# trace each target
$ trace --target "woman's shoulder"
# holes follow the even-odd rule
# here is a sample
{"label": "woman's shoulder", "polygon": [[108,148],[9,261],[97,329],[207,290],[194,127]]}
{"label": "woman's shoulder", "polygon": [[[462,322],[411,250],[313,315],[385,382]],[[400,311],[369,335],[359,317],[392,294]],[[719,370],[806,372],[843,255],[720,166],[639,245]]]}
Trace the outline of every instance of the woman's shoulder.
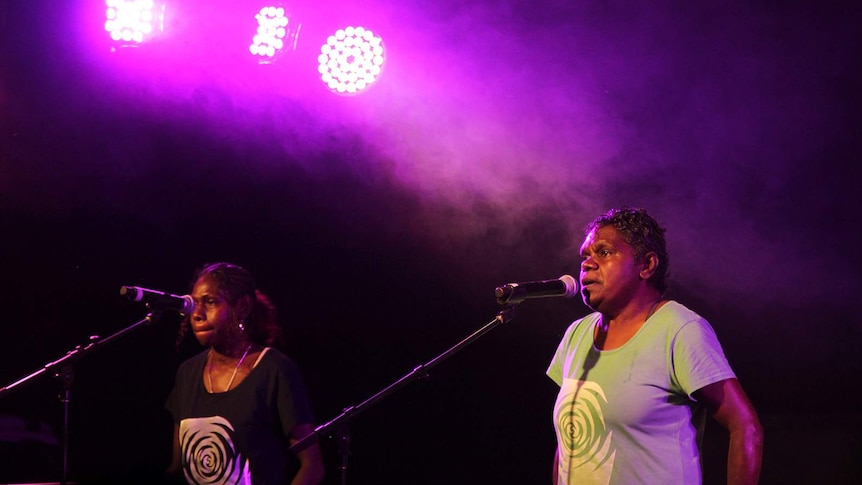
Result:
{"label": "woman's shoulder", "polygon": [[592,312],[574,321],[567,327],[566,334],[571,335],[579,331],[584,331],[587,329],[591,329],[596,322],[601,318],[601,314],[597,312]]}
{"label": "woman's shoulder", "polygon": [[671,337],[675,339],[682,336],[692,336],[697,339],[699,335],[708,334],[714,334],[714,330],[710,322],[705,318],[695,311],[678,302],[670,300],[655,312],[656,323],[650,325],[649,331]]}
{"label": "woman's shoulder", "polygon": [[206,363],[206,359],[208,350],[203,350],[193,355],[180,363],[176,371],[176,376],[178,380],[198,374],[202,371]]}
{"label": "woman's shoulder", "polygon": [[664,320],[677,326],[684,326],[693,322],[706,322],[706,320],[699,314],[685,305],[674,300],[669,300],[656,311],[656,315],[661,315]]}
{"label": "woman's shoulder", "polygon": [[181,362],[179,367],[180,369],[187,368],[192,368],[203,364],[206,360],[209,349],[204,349],[189,357],[185,361]]}
{"label": "woman's shoulder", "polygon": [[261,353],[259,365],[263,365],[280,368],[288,368],[293,369],[297,367],[294,361],[284,352],[274,347],[265,347]]}

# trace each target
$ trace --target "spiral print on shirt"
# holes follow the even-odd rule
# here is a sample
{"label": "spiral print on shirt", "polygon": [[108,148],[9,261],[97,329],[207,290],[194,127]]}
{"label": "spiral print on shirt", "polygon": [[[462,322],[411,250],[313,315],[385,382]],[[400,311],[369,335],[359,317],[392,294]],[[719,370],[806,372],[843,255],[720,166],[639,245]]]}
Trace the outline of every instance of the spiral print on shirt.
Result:
{"label": "spiral print on shirt", "polygon": [[222,417],[193,418],[184,419],[180,424],[180,443],[183,456],[183,467],[187,480],[191,483],[202,485],[222,485],[246,483],[250,483],[247,463],[240,454],[236,451],[233,439],[233,429],[230,423]]}
{"label": "spiral print on shirt", "polygon": [[587,381],[580,381],[567,379],[558,397],[554,414],[560,450],[560,468],[564,475],[572,476],[587,473],[596,478],[596,472],[608,471],[612,467],[614,454],[611,449],[612,433],[607,428],[604,420],[603,405],[607,402],[602,390],[597,384]]}

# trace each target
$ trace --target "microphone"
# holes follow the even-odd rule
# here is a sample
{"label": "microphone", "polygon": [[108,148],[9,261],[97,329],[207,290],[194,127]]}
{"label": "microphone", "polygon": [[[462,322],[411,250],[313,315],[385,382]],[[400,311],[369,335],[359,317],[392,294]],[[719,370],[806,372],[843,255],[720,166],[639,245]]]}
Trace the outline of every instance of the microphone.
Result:
{"label": "microphone", "polygon": [[578,282],[570,275],[564,275],[557,279],[548,280],[506,284],[495,289],[495,294],[498,304],[503,305],[515,304],[527,299],[550,297],[563,297],[570,298],[577,294],[579,290]]}
{"label": "microphone", "polygon": [[120,294],[133,301],[146,303],[148,307],[157,310],[173,310],[177,311],[183,315],[187,315],[193,312],[195,307],[194,301],[190,295],[179,296],[156,290],[132,286],[122,286],[120,289]]}

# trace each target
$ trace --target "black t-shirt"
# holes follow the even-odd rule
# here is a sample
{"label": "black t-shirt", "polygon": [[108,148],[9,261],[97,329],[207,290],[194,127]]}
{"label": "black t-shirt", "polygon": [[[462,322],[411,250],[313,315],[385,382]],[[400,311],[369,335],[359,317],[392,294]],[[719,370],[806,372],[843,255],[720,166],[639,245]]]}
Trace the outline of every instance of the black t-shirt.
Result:
{"label": "black t-shirt", "polygon": [[[209,393],[202,382],[208,351],[204,351],[182,363],[177,371],[175,384],[165,405],[180,427],[180,440],[183,471],[189,483],[226,483],[283,484],[288,482],[295,472],[296,460],[289,458],[287,435],[296,424],[313,424],[312,408],[299,369],[289,358],[277,350],[268,348],[247,377],[234,388],[224,393]],[[295,469],[289,470],[290,463]]]}

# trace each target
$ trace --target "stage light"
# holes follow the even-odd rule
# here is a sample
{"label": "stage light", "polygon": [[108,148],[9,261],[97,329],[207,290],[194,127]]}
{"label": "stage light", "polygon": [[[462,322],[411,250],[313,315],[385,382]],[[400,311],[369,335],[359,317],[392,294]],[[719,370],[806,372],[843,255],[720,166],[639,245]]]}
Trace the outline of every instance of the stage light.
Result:
{"label": "stage light", "polygon": [[163,31],[165,6],[164,2],[158,2],[154,0],[106,0],[106,16],[105,29],[116,44],[120,46],[136,46],[154,37]]}
{"label": "stage light", "polygon": [[326,43],[322,45],[319,57],[319,71],[323,82],[335,93],[348,95],[355,94],[371,85],[381,74],[384,61],[384,49],[381,38],[375,35],[372,31],[362,27],[354,27],[350,26],[339,30],[328,38]]}
{"label": "stage light", "polygon": [[252,55],[257,57],[260,64],[272,63],[286,51],[295,49],[298,36],[301,26],[282,6],[265,6],[255,16],[257,23],[257,29],[249,49]]}

